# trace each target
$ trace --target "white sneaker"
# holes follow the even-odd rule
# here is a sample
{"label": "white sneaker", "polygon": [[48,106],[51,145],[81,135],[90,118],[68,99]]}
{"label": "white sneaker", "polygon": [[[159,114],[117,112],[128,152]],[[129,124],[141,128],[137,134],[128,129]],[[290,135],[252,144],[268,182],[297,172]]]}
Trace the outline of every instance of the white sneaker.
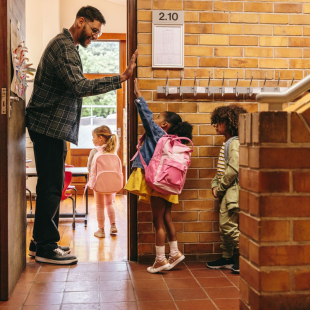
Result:
{"label": "white sneaker", "polygon": [[110,230],[110,234],[116,234],[118,231],[115,224],[116,223],[112,224]]}
{"label": "white sneaker", "polygon": [[105,235],[104,228],[99,228],[99,230],[94,233],[94,237],[95,236],[99,238],[105,238]]}
{"label": "white sneaker", "polygon": [[173,256],[169,256],[168,262],[169,260],[169,266],[164,270],[170,270],[174,267],[179,263],[185,259],[185,256],[179,251],[177,255]]}
{"label": "white sneaker", "polygon": [[147,268],[147,270],[148,272],[153,274],[161,271],[164,270],[169,267],[169,263],[167,259],[162,260],[164,261],[159,262],[155,260],[154,264],[153,265],[153,266]]}

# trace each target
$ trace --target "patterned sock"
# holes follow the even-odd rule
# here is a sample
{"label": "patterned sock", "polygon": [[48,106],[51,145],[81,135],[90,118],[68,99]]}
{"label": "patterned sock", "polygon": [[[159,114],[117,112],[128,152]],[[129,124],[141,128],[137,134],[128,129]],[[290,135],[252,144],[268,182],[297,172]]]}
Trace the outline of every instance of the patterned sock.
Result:
{"label": "patterned sock", "polygon": [[177,242],[178,241],[171,241],[170,243],[169,241],[170,249],[170,256],[174,257],[175,256],[179,253]]}
{"label": "patterned sock", "polygon": [[156,246],[156,261],[160,262],[164,260],[165,258],[166,260],[165,251],[165,246]]}

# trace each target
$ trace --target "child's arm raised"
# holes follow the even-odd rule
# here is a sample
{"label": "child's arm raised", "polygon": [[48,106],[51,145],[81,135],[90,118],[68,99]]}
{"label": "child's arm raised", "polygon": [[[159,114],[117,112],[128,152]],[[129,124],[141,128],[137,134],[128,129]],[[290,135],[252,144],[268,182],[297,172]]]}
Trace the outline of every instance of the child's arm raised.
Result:
{"label": "child's arm raised", "polygon": [[136,106],[138,110],[143,126],[146,132],[146,135],[154,138],[160,134],[164,132],[162,128],[157,125],[153,120],[153,114],[151,110],[149,108],[146,102],[139,91],[137,79],[135,79],[134,83],[135,87],[134,90],[137,97],[135,101]]}

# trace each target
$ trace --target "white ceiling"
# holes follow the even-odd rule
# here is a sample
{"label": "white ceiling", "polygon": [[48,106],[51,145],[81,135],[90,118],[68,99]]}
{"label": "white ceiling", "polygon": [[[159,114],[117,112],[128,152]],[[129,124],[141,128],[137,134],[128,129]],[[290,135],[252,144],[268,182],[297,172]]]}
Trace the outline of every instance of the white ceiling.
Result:
{"label": "white ceiling", "polygon": [[126,1],[128,0],[106,0],[108,1],[123,5],[126,5]]}

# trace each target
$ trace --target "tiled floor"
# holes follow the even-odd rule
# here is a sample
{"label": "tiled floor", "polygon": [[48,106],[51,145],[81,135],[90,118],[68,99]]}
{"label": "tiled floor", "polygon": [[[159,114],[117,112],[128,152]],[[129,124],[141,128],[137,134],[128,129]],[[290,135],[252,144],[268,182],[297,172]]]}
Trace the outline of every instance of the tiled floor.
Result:
{"label": "tiled floor", "polygon": [[[85,229],[82,219],[78,220],[75,231],[72,230],[70,219],[61,219],[59,226],[61,237],[60,245],[69,245],[80,261],[77,265],[69,266],[58,266],[36,263],[33,258],[27,257],[27,265],[9,301],[0,303],[0,309],[13,310],[104,310],[169,310],[173,309],[186,310],[215,310],[239,310],[239,275],[233,275],[228,269],[223,271],[206,269],[205,263],[182,263],[173,270],[164,272],[160,274],[149,274],[146,270],[147,265],[126,262],[127,252],[127,237],[126,196],[117,196],[116,203],[116,216],[119,232],[117,236],[112,238],[108,233],[106,239],[98,239],[92,235],[97,230],[94,201],[90,196],[90,212],[88,225]],[[32,234],[33,223],[29,220],[27,231],[27,243],[28,245]],[[61,206],[61,212],[70,212],[70,202],[64,202]],[[78,202],[78,210],[82,211],[85,203],[80,196]],[[108,218],[105,225],[109,229]]]}
{"label": "tiled floor", "polygon": [[[60,218],[59,226],[60,238],[61,238],[59,244],[62,245],[68,246],[72,249],[74,254],[78,257],[79,262],[117,261],[125,261],[127,258],[127,196],[117,195],[115,204],[116,222],[118,230],[118,235],[109,235],[110,225],[107,214],[105,220],[106,234],[106,238],[98,238],[94,236],[94,232],[98,230],[98,229],[94,196],[90,195],[89,198],[89,211],[87,228],[84,225],[84,219],[80,218],[76,218],[76,229],[72,230],[72,219],[64,218]],[[68,200],[61,202],[60,211],[62,213],[68,213],[72,212],[72,205],[71,200]],[[78,195],[77,204],[77,212],[85,212],[85,200],[82,195]],[[33,219],[28,219],[27,238],[26,244],[28,245],[32,236],[33,224]],[[27,258],[27,261],[34,261],[32,259]],[[29,211],[29,201],[28,203],[28,213]]]}
{"label": "tiled floor", "polygon": [[16,287],[12,296],[8,302],[0,302],[0,309],[15,310],[96,310],[158,310],[162,309],[169,310],[175,309],[184,310],[235,310],[239,309],[239,292],[238,288],[239,276],[231,274],[230,271],[223,271],[206,269],[204,263],[188,263],[180,264],[176,269],[158,274],[148,274],[145,265],[133,263],[119,262],[79,263],[73,266],[63,267],[29,262]]}

